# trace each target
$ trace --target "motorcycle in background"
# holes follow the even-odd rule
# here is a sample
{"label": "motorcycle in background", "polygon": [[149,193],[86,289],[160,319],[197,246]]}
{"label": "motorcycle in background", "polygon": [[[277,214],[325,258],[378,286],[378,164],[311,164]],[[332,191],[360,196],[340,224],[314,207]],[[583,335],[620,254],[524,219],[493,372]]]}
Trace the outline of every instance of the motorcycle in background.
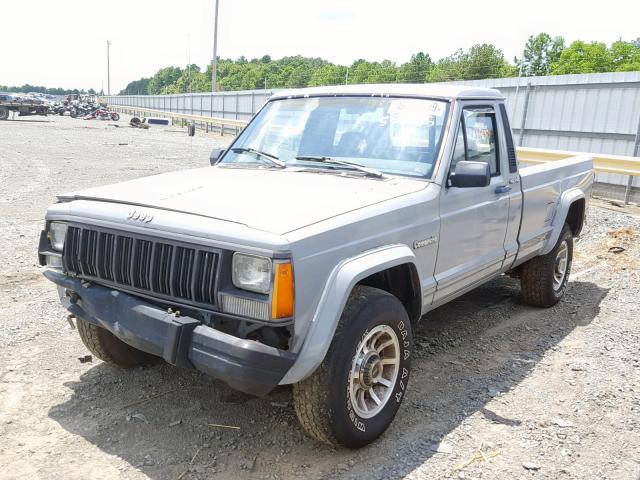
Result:
{"label": "motorcycle in background", "polygon": [[110,111],[103,108],[99,108],[87,114],[84,118],[86,120],[91,120],[95,119],[106,120],[119,121],[120,117],[118,113],[114,111]]}

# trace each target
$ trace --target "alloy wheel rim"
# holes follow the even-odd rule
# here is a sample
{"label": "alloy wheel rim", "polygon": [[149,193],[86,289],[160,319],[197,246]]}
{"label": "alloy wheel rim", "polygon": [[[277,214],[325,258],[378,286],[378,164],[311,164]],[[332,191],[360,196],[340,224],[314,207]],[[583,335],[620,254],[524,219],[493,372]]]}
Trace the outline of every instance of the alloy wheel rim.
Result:
{"label": "alloy wheel rim", "polygon": [[360,418],[372,418],[382,410],[389,400],[395,386],[399,370],[400,360],[400,343],[395,332],[389,325],[379,325],[367,333],[359,344],[353,360],[349,380],[349,395],[352,408]]}
{"label": "alloy wheel rim", "polygon": [[553,277],[553,287],[556,291],[560,289],[563,284],[564,280],[566,276],[568,263],[568,248],[566,240],[561,243],[556,256]]}

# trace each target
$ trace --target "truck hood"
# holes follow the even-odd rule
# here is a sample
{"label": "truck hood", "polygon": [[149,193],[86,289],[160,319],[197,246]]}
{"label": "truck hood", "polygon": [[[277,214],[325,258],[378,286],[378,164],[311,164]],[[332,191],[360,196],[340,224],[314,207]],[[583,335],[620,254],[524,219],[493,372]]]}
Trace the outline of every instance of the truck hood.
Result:
{"label": "truck hood", "polygon": [[426,188],[427,182],[400,177],[387,177],[380,179],[358,176],[295,170],[251,169],[239,168],[207,167],[202,169],[183,170],[70,193],[59,197],[63,202],[78,199],[121,203],[187,213],[243,224],[249,227],[277,234],[284,234],[338,215]]}

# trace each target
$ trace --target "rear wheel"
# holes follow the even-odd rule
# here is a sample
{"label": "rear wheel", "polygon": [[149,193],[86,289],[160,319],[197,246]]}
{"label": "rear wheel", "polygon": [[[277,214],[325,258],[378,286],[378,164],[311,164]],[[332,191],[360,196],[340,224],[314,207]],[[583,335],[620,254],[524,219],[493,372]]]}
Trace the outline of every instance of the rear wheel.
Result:
{"label": "rear wheel", "polygon": [[5,107],[0,107],[0,120],[7,120],[9,117],[9,109]]}
{"label": "rear wheel", "polygon": [[77,317],[77,326],[80,337],[82,341],[89,351],[97,357],[105,362],[125,368],[129,368],[141,365],[155,363],[160,359],[157,357],[137,349],[123,342],[106,329],[96,326]]}
{"label": "rear wheel", "polygon": [[358,448],[368,444],[380,436],[392,422],[405,394],[409,378],[412,335],[410,322],[405,308],[396,297],[384,291],[370,287],[358,286],[353,291],[345,308],[324,361],[310,377],[294,385],[294,406],[300,422],[309,435],[327,444]]}
{"label": "rear wheel", "polygon": [[573,252],[573,238],[570,226],[565,223],[555,247],[547,254],[533,258],[521,266],[520,278],[522,297],[524,302],[533,306],[548,307],[555,305],[561,299],[565,292],[571,268]]}

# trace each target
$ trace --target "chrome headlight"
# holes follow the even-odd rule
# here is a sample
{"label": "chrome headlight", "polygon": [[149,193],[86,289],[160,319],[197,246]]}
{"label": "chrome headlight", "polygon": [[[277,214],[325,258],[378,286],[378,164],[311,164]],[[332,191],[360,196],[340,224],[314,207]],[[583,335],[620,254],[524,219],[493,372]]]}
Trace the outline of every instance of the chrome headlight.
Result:
{"label": "chrome headlight", "polygon": [[232,283],[238,288],[264,294],[268,294],[271,289],[272,267],[272,261],[270,258],[240,253],[236,252],[233,256],[232,265]]}
{"label": "chrome headlight", "polygon": [[65,240],[67,231],[67,224],[59,222],[51,222],[49,226],[48,235],[49,241],[52,248],[54,250],[62,252],[64,247]]}

